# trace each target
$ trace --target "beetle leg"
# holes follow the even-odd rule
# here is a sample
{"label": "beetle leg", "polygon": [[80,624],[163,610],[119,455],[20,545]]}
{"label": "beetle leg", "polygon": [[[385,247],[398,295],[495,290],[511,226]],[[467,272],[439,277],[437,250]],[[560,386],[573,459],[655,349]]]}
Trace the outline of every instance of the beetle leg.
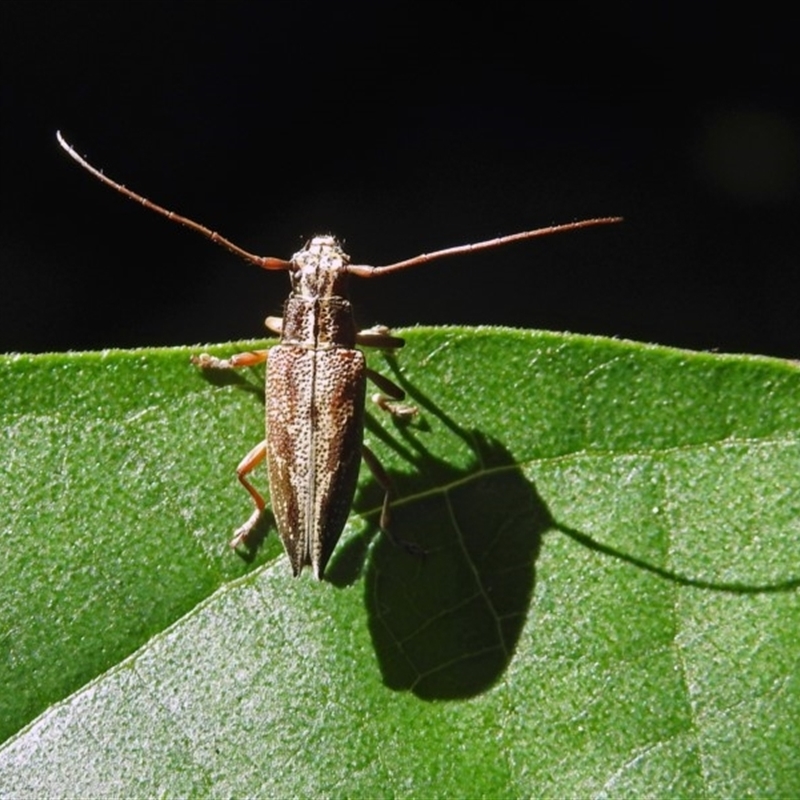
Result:
{"label": "beetle leg", "polygon": [[268,316],[265,320],[265,327],[270,331],[279,335],[282,334],[283,326],[283,321],[281,317]]}
{"label": "beetle leg", "polygon": [[399,401],[405,399],[405,392],[391,380],[367,367],[366,373],[369,378],[381,391],[371,395],[371,399],[383,410],[401,419],[407,419],[414,416],[418,413],[418,409],[414,406],[392,401]]}
{"label": "beetle leg", "polygon": [[374,478],[384,490],[384,497],[379,524],[381,531],[386,534],[395,545],[403,547],[410,555],[424,555],[425,551],[416,544],[399,539],[390,531],[390,505],[393,494],[391,479],[375,455],[366,445],[362,445],[362,456]]}
{"label": "beetle leg", "polygon": [[361,345],[370,347],[374,347],[386,350],[392,350],[400,348],[404,346],[405,342],[402,338],[391,335],[391,329],[380,324],[356,333],[356,342]]}
{"label": "beetle leg", "polygon": [[269,353],[266,349],[235,354],[226,359],[221,359],[203,352],[198,356],[191,356],[191,363],[204,369],[232,369],[257,365],[266,361]]}
{"label": "beetle leg", "polygon": [[384,497],[379,524],[381,530],[388,534],[394,540],[393,534],[389,533],[390,511],[390,504],[393,491],[390,479],[388,475],[373,452],[366,445],[362,445],[362,455],[364,460],[373,476],[384,490]]}
{"label": "beetle leg", "polygon": [[265,501],[259,492],[246,477],[265,459],[267,452],[267,443],[265,439],[251,450],[244,458],[236,468],[237,477],[253,499],[256,508],[246,523],[236,530],[229,546],[234,548],[246,541],[250,533],[258,522],[265,507]]}
{"label": "beetle leg", "polygon": [[[418,414],[416,407],[391,401],[404,400],[405,392],[391,380],[380,374],[368,368],[366,374],[381,391],[372,395],[371,399],[383,410],[401,419],[406,419]],[[356,342],[361,345],[375,347],[387,350],[393,350],[404,346],[405,342],[402,338],[392,336],[389,328],[382,325],[377,325],[359,332],[356,336]]]}

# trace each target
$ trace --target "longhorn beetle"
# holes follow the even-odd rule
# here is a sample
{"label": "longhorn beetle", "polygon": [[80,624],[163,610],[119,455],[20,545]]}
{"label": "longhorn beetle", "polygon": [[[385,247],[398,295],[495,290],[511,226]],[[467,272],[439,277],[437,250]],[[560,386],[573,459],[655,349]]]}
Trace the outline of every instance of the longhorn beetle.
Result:
{"label": "longhorn beetle", "polygon": [[281,318],[267,317],[266,328],[280,335],[280,343],[270,349],[237,354],[223,360],[204,353],[191,359],[199,367],[224,369],[250,366],[267,361],[266,390],[266,438],[248,453],[235,470],[239,480],[252,497],[256,507],[249,520],[236,531],[230,546],[247,543],[265,508],[265,501],[247,477],[266,457],[273,511],[280,536],[296,577],[309,564],[320,581],[343,528],[354,497],[361,456],[385,491],[379,527],[388,534],[390,481],[374,454],[363,444],[364,403],[368,376],[382,392],[372,396],[379,406],[398,416],[410,416],[417,410],[395,402],[404,399],[404,392],[392,382],[368,369],[356,344],[393,350],[405,344],[382,325],[357,333],[346,289],[349,274],[368,279],[449,256],[472,252],[540,236],[621,221],[619,217],[596,218],[522,232],[472,244],[447,248],[384,266],[353,265],[334,236],[316,235],[289,260],[254,255],[204,226],[168,210],[112,180],[82,158],[57,132],[58,143],[77,163],[108,186],[173,221],[190,228],[264,270],[288,270],[292,288]]}

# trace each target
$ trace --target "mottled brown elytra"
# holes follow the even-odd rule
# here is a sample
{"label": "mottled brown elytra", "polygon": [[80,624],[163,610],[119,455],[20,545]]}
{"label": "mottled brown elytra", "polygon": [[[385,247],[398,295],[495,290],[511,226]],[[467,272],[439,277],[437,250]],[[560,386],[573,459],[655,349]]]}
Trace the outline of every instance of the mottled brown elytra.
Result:
{"label": "mottled brown elytra", "polygon": [[596,218],[517,233],[481,242],[443,249],[384,266],[353,265],[334,236],[317,235],[289,260],[258,256],[246,251],[206,227],[166,209],[110,179],[87,162],[57,133],[59,144],[80,165],[104,183],[150,209],[196,231],[244,259],[264,269],[289,271],[292,289],[281,318],[267,318],[266,328],[281,335],[279,344],[267,350],[241,353],[222,360],[204,353],[191,359],[202,368],[230,369],[267,362],[266,389],[266,438],[248,453],[236,469],[238,478],[253,498],[256,507],[249,520],[236,531],[230,546],[246,545],[265,508],[265,500],[248,479],[249,472],[267,458],[272,508],[278,531],[296,576],[308,564],[320,580],[341,534],[354,497],[361,456],[385,491],[380,526],[387,534],[391,493],[389,479],[372,452],[363,443],[364,404],[368,377],[382,390],[372,398],[380,407],[400,417],[413,415],[417,410],[401,403],[405,393],[388,379],[368,369],[357,344],[392,350],[403,346],[404,342],[381,325],[357,333],[346,288],[349,274],[369,278],[449,256],[486,249],[525,239],[621,221],[620,217]]}

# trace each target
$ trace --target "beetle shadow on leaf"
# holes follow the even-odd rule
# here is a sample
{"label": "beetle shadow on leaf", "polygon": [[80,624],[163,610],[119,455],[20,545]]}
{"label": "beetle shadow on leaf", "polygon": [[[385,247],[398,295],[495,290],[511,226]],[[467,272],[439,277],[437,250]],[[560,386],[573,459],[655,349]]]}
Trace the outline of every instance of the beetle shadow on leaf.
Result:
{"label": "beetle shadow on leaf", "polygon": [[[424,426],[398,424],[395,432],[404,442],[390,441],[386,428],[368,421],[370,432],[406,454],[416,468],[411,474],[391,474],[398,498],[392,508],[391,527],[393,536],[410,547],[398,547],[386,535],[376,537],[366,562],[365,593],[369,627],[385,685],[393,689],[412,692],[423,699],[456,699],[478,695],[493,686],[509,665],[529,613],[542,534],[553,525],[548,510],[507,449],[497,441],[476,431],[464,430],[425,397],[404,384],[413,401],[419,404],[435,426],[440,423],[470,448],[471,463],[457,468],[427,450],[419,432]],[[364,557],[378,526],[374,524],[369,534],[350,540],[337,554],[326,576],[333,584],[347,582],[345,575]],[[379,508],[382,489],[373,483],[356,499],[357,510]],[[423,555],[405,552],[417,547]]]}

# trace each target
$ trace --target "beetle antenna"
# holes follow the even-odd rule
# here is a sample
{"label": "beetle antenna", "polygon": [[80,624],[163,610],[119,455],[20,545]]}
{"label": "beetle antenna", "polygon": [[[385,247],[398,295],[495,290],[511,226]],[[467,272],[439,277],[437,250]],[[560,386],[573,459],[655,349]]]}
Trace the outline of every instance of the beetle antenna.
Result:
{"label": "beetle antenna", "polygon": [[376,267],[365,265],[349,265],[347,269],[352,274],[362,277],[373,277],[409,267],[423,264],[444,257],[475,252],[500,246],[514,242],[599,225],[617,223],[623,221],[623,217],[603,217],[546,227],[524,232],[503,236],[480,242],[446,248],[387,265]]}
{"label": "beetle antenna", "polygon": [[110,178],[79,155],[74,149],[63,137],[58,130],[55,134],[60,145],[75,162],[103,183],[120,193],[170,220],[197,232],[236,255],[264,269],[273,270],[286,270],[290,268],[292,262],[282,259],[255,255],[241,248],[226,238],[206,227],[188,218],[171,211],[153,202]]}

